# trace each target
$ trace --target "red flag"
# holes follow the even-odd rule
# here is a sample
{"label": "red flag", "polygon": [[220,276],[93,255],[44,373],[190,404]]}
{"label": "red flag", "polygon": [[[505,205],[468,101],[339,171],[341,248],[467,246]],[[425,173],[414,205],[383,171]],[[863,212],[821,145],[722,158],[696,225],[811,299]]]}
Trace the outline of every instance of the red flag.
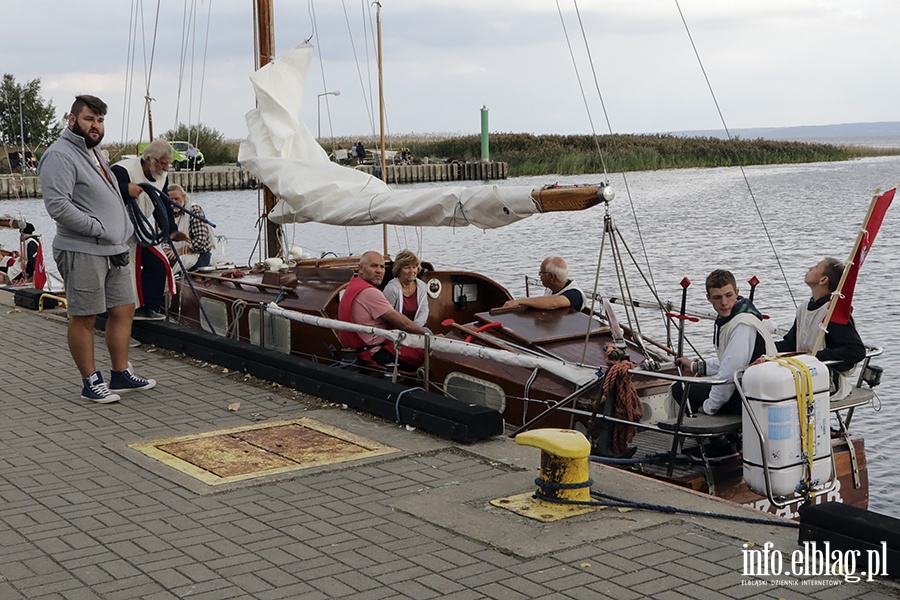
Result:
{"label": "red flag", "polygon": [[863,224],[857,242],[857,246],[852,259],[852,264],[848,265],[848,271],[841,291],[841,295],[838,299],[831,318],[831,322],[842,324],[847,324],[850,319],[852,298],[859,270],[865,260],[885,217],[886,212],[890,206],[896,191],[895,187],[878,196],[874,197],[866,220]]}
{"label": "red flag", "polygon": [[47,282],[47,275],[43,258],[42,246],[39,242],[35,260],[33,283],[35,289],[43,290]]}

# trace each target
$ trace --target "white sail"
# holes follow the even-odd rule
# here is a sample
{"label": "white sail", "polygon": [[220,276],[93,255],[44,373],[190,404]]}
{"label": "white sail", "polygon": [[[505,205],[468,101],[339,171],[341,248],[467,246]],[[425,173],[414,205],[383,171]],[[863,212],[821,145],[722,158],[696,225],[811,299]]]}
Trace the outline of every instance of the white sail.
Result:
{"label": "white sail", "polygon": [[246,115],[249,137],[241,144],[239,158],[242,167],[252,173],[280,198],[269,218],[275,223],[314,222],[347,226],[390,224],[414,226],[474,226],[485,229],[504,226],[539,212],[539,208],[531,197],[532,188],[485,185],[465,188],[460,186],[430,189],[392,190],[382,181],[370,175],[332,162],[306,126],[298,119],[306,76],[313,53],[312,45],[301,44],[251,75],[258,106]]}

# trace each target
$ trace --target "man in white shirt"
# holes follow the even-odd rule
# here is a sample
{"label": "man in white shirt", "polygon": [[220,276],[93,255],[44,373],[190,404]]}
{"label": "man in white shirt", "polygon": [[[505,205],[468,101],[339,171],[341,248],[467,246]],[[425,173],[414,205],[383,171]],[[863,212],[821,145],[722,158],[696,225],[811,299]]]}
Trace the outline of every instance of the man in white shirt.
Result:
{"label": "man in white shirt", "polygon": [[[774,356],[777,352],[771,335],[763,324],[762,315],[748,300],[740,296],[734,275],[726,270],[714,270],[706,279],[707,298],[718,315],[715,322],[713,341],[716,347],[717,357],[706,361],[699,359],[691,360],[681,356],[677,360],[684,372],[721,379],[731,379],[736,371],[749,365],[761,356],[766,355]],[[715,386],[701,385],[692,385],[689,394],[690,405],[693,411],[708,414],[724,413],[741,414],[741,402],[733,383]]]}

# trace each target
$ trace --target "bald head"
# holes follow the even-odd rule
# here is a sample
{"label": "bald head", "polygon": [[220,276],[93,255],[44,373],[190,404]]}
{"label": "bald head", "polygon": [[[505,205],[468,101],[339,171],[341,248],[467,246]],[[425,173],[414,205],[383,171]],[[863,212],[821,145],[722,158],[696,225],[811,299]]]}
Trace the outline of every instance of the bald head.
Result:
{"label": "bald head", "polygon": [[375,251],[368,251],[363,254],[360,259],[358,272],[360,278],[375,286],[380,286],[383,280],[385,272],[385,261],[383,255]]}
{"label": "bald head", "polygon": [[545,271],[564,283],[568,277],[568,269],[567,264],[564,259],[558,256],[549,256],[541,263],[541,271]]}
{"label": "bald head", "polygon": [[542,261],[540,269],[540,278],[543,285],[552,291],[556,292],[563,288],[568,280],[568,268],[566,262],[559,256],[552,255],[547,257]]}

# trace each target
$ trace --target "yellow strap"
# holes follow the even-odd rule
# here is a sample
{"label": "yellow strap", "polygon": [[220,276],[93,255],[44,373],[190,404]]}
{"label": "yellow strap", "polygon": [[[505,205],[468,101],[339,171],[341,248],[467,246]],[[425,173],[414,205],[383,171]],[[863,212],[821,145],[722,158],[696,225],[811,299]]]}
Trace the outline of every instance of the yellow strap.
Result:
{"label": "yellow strap", "polygon": [[815,447],[815,421],[809,417],[814,408],[814,390],[812,373],[808,366],[802,361],[794,357],[766,357],[765,360],[773,361],[790,370],[794,378],[796,395],[798,406],[798,414],[801,437],[801,447],[806,460],[805,471],[807,487],[812,497],[816,496],[811,487]]}

